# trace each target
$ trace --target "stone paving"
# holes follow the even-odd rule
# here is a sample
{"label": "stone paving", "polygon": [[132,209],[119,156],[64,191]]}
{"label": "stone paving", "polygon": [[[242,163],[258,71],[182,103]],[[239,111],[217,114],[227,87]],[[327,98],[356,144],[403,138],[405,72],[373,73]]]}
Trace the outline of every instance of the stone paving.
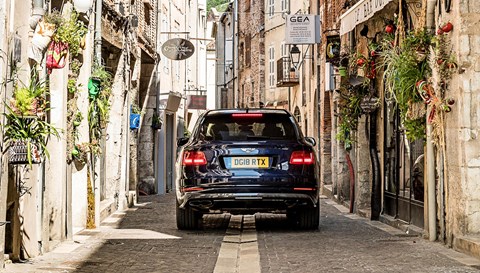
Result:
{"label": "stone paving", "polygon": [[335,202],[328,200],[323,200],[321,210],[321,219],[319,231],[296,231],[291,228],[283,215],[262,214],[257,216],[256,223],[262,273],[324,272],[416,272],[421,273],[432,272],[480,272],[474,268],[480,266],[480,261],[450,249],[438,243],[433,243],[421,238],[405,234],[394,228],[378,222],[373,222],[355,215],[348,214],[348,210],[344,208],[343,212],[338,210]]}
{"label": "stone paving", "polygon": [[[239,269],[248,263],[242,253],[249,253],[251,260],[259,261],[262,273],[317,272],[479,272],[476,268],[480,268],[480,261],[447,248],[439,243],[433,243],[418,237],[413,237],[387,225],[347,213],[346,209],[327,199],[322,199],[321,210],[321,222],[319,231],[296,231],[287,221],[285,216],[280,214],[257,214],[255,222],[257,232],[255,237],[257,249],[250,249],[242,252],[243,246],[237,247],[237,268],[233,270],[226,265],[229,272],[250,272]],[[69,273],[92,272],[166,272],[170,273],[213,272],[222,272],[216,263],[221,263],[221,248],[229,234],[227,231],[231,215],[214,215],[205,217],[203,229],[198,231],[177,231],[175,224],[174,194],[140,197],[139,206],[124,212],[116,213],[104,221],[101,227],[94,230],[85,230],[75,235],[73,241],[63,243],[53,251],[23,264],[8,264],[1,272],[65,272]],[[251,235],[252,230],[247,230],[249,234],[238,233],[241,239]],[[247,220],[252,222],[252,217],[242,217]]]}

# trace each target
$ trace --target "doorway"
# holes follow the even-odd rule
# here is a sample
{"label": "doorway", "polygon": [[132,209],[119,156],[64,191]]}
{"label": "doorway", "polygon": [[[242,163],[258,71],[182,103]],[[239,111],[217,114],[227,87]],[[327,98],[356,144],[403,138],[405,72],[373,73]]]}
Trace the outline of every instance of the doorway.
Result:
{"label": "doorway", "polygon": [[384,213],[395,218],[422,228],[424,227],[424,185],[423,176],[424,170],[423,166],[424,150],[424,140],[420,139],[413,141],[408,140],[402,127],[399,110],[393,103],[386,103],[384,109],[385,109],[384,138],[384,171]]}

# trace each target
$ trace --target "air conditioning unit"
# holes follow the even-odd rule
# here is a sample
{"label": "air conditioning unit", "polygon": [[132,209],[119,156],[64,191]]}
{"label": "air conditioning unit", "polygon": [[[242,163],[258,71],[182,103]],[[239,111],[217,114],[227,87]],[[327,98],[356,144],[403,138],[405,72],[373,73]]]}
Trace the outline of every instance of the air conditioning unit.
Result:
{"label": "air conditioning unit", "polygon": [[334,67],[330,62],[326,62],[328,63],[325,63],[325,91],[334,91],[335,89],[335,82],[334,71]]}

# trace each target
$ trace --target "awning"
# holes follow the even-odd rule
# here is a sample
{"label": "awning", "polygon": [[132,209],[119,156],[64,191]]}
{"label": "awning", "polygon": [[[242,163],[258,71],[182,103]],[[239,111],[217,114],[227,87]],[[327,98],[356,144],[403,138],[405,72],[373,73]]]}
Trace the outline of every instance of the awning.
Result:
{"label": "awning", "polygon": [[359,24],[366,21],[372,17],[376,12],[382,10],[386,5],[393,0],[361,0],[356,4],[345,12],[340,18],[341,22],[340,31],[340,35],[346,34],[351,31]]}

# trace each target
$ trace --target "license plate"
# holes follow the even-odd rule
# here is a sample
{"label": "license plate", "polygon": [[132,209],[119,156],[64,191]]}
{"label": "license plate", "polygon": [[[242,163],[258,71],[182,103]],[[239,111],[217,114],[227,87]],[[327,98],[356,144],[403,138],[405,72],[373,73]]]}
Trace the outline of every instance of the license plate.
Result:
{"label": "license plate", "polygon": [[230,157],[226,162],[227,168],[237,169],[240,168],[268,168],[269,166],[269,157]]}

